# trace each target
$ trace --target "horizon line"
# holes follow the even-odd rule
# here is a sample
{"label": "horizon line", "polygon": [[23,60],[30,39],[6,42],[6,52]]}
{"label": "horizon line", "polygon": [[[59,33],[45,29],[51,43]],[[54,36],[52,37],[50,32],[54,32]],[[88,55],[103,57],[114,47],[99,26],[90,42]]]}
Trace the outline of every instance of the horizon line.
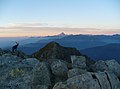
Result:
{"label": "horizon line", "polygon": [[[53,35],[48,35],[40,36],[42,35],[37,35],[31,36],[33,35],[29,36],[0,36],[0,38],[5,38],[12,37],[10,38],[14,37],[12,38],[21,37],[19,38],[24,37],[45,37],[52,36],[50,37],[54,36],[58,36],[60,34],[57,34]],[[86,34],[80,34],[82,33],[78,34],[65,34],[66,36],[75,35],[86,35],[97,36],[95,35],[101,36],[99,35],[109,36],[120,35],[120,33],[108,34],[88,34],[90,33]],[[62,32],[61,31],[61,33],[62,33]],[[64,32],[63,31],[63,33],[64,33]]]}
{"label": "horizon line", "polygon": [[120,29],[120,28],[114,28],[116,27],[112,28],[104,27],[105,28],[101,27],[86,27],[72,26],[0,26],[0,29],[11,29],[22,28],[20,29],[25,28],[69,28],[82,29],[102,29],[100,30],[105,29],[105,30],[112,29]]}

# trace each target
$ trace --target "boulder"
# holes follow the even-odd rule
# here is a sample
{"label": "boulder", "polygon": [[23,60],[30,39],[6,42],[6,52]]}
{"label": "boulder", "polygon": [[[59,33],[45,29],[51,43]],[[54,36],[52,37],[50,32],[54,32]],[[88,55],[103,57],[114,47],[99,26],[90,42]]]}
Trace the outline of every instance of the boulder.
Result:
{"label": "boulder", "polygon": [[27,55],[23,52],[19,50],[20,51],[15,51],[15,52],[11,54],[14,55],[15,55],[21,58],[25,59],[30,57],[31,56]]}
{"label": "boulder", "polygon": [[28,65],[32,67],[35,67],[41,62],[35,58],[28,58],[23,60],[22,59],[22,63],[26,65]]}
{"label": "boulder", "polygon": [[111,89],[111,84],[110,84],[108,76],[107,77],[106,73],[102,72],[97,73],[93,74],[94,78],[95,78],[99,81],[99,85],[101,88],[102,89]]}
{"label": "boulder", "polygon": [[98,82],[95,78],[94,80],[91,74],[91,73],[88,72],[88,73],[76,76],[68,79],[67,81],[67,85],[68,89],[100,89],[100,87]]}
{"label": "boulder", "polygon": [[77,56],[73,55],[75,56],[71,56],[72,66],[73,68],[77,68],[84,69],[86,68],[86,58],[83,56]]}
{"label": "boulder", "polygon": [[76,68],[72,69],[71,68],[68,72],[68,78],[69,78],[79,75],[87,73],[87,71],[82,69]]}
{"label": "boulder", "polygon": [[106,72],[106,74],[108,78],[109,84],[110,82],[111,89],[120,89],[120,82],[116,75],[114,73],[110,72]]}
{"label": "boulder", "polygon": [[27,75],[27,72],[24,76],[24,73],[21,71],[17,70],[15,71],[11,73],[10,74],[8,70],[8,73],[7,70],[3,76],[0,76],[3,78],[0,78],[0,89],[31,89],[32,85],[31,87],[31,74]]}
{"label": "boulder", "polygon": [[108,67],[105,62],[106,61],[100,60],[98,61],[94,64],[92,66],[92,70],[95,72],[101,71],[105,71],[108,70]]}
{"label": "boulder", "polygon": [[57,76],[66,76],[68,71],[67,65],[63,62],[59,60],[52,62],[51,67],[52,73]]}
{"label": "boulder", "polygon": [[120,82],[116,76],[117,75],[112,74],[114,73],[106,72],[101,72],[95,73],[91,72],[87,72],[87,73],[80,75],[75,76],[71,78],[68,78],[67,81],[63,82],[59,82],[54,85],[53,89],[120,89]]}
{"label": "boulder", "polygon": [[2,54],[4,55],[0,56],[0,65],[1,65],[5,64],[9,66],[13,66],[20,61],[23,60],[23,59],[14,55],[12,55],[8,53],[5,53],[7,54]]}
{"label": "boulder", "polygon": [[50,87],[51,85],[51,77],[50,72],[48,68],[46,63],[42,62],[40,64],[36,66],[36,69],[35,67],[33,71],[32,84],[33,88],[35,88],[39,85],[44,85]]}
{"label": "boulder", "polygon": [[115,60],[106,60],[105,62],[108,68],[108,70],[112,71],[113,73],[117,75],[117,77],[119,77],[120,79],[120,64]]}
{"label": "boulder", "polygon": [[35,88],[38,89],[49,89],[49,87],[45,85],[39,85]]}
{"label": "boulder", "polygon": [[53,89],[67,89],[65,84],[62,83],[62,82],[58,82],[54,85]]}
{"label": "boulder", "polygon": [[[13,55],[9,53],[6,53],[1,56],[0,57],[0,89],[32,89],[33,85],[35,87],[37,87],[37,85],[41,85],[50,86],[51,86],[50,75],[50,73],[47,67],[46,63],[41,63],[35,58],[30,58],[24,59],[15,55]],[[40,86],[37,88],[40,89],[40,88]],[[45,89],[46,88],[41,88],[41,89]]]}
{"label": "boulder", "polygon": [[0,48],[0,56],[1,56],[6,53],[10,53],[10,50],[4,50]]}
{"label": "boulder", "polygon": [[27,76],[19,78],[17,78],[9,82],[7,86],[8,88],[9,89],[31,89],[32,88],[31,83],[31,76],[27,75]]}
{"label": "boulder", "polygon": [[115,60],[108,60],[104,61],[100,60],[98,61],[93,65],[92,64],[92,69],[94,72],[103,71],[101,72],[106,71],[111,71],[115,74],[118,75],[116,76],[120,78],[120,64]]}

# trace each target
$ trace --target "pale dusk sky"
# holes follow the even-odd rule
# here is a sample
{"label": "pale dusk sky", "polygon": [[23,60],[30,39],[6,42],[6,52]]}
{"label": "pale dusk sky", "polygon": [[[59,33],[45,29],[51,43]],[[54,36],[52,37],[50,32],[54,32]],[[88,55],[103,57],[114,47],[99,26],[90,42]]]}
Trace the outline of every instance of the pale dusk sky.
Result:
{"label": "pale dusk sky", "polygon": [[120,0],[0,0],[0,37],[28,36],[39,36],[54,35],[59,33],[64,32],[67,34],[120,34]]}

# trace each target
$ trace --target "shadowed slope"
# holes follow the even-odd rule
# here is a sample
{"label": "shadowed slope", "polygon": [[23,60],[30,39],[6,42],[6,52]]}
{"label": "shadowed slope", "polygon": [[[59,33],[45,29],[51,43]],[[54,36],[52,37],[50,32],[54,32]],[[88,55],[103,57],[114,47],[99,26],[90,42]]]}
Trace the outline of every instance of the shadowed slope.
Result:
{"label": "shadowed slope", "polygon": [[48,43],[47,45],[38,51],[33,54],[33,56],[39,59],[62,59],[67,61],[70,62],[70,56],[73,55],[77,55],[78,56],[82,54],[77,50],[78,49],[68,47],[64,47],[53,41],[53,42]]}

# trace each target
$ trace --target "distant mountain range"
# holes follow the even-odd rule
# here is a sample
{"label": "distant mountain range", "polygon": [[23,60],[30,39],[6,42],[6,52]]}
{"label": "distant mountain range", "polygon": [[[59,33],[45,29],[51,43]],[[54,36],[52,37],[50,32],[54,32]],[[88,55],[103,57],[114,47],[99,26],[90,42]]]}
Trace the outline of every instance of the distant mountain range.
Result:
{"label": "distant mountain range", "polygon": [[[97,60],[100,59],[114,59],[119,60],[120,56],[119,57],[120,49],[120,36],[119,34],[113,35],[81,35],[83,34],[77,35],[68,35],[62,32],[63,33],[57,34],[59,35],[50,36],[40,37],[42,36],[38,37],[29,37],[21,38],[18,40],[20,44],[20,47],[19,45],[18,49],[26,53],[27,54],[31,54],[37,51],[42,48],[48,43],[52,41],[54,41],[58,43],[63,46],[68,47],[73,47],[78,49],[82,53],[86,55],[87,55],[93,59]],[[6,47],[10,49],[12,45],[13,44],[10,44],[10,42],[7,44],[5,43],[5,45],[10,45],[9,46],[10,47]],[[12,40],[12,43],[18,39],[14,38],[16,39]],[[10,39],[9,42],[10,41],[11,41]],[[2,42],[4,43],[3,41]]]}
{"label": "distant mountain range", "polygon": [[120,43],[112,43],[114,44],[103,45],[105,46],[100,46],[89,48],[82,50],[79,51],[84,54],[85,54],[91,58],[97,60],[102,59],[103,60],[112,59],[116,59],[120,64]]}
{"label": "distant mountain range", "polygon": [[[29,38],[29,42],[31,39],[31,43],[27,43],[27,39],[24,41],[28,44],[22,45],[18,48],[28,54],[31,54],[36,51],[43,47],[48,43],[52,41],[56,41],[57,42],[63,46],[70,47],[74,47],[78,49],[78,50],[82,50],[88,48],[99,46],[102,46],[113,43],[120,43],[120,35],[109,35],[111,36],[107,35],[64,35],[64,36],[57,35],[55,36],[49,36],[40,38],[36,37],[37,38],[33,37],[35,38]],[[20,43],[25,43],[21,41]],[[35,43],[35,39],[37,39],[36,41]],[[63,32],[62,34],[64,34]]]}

